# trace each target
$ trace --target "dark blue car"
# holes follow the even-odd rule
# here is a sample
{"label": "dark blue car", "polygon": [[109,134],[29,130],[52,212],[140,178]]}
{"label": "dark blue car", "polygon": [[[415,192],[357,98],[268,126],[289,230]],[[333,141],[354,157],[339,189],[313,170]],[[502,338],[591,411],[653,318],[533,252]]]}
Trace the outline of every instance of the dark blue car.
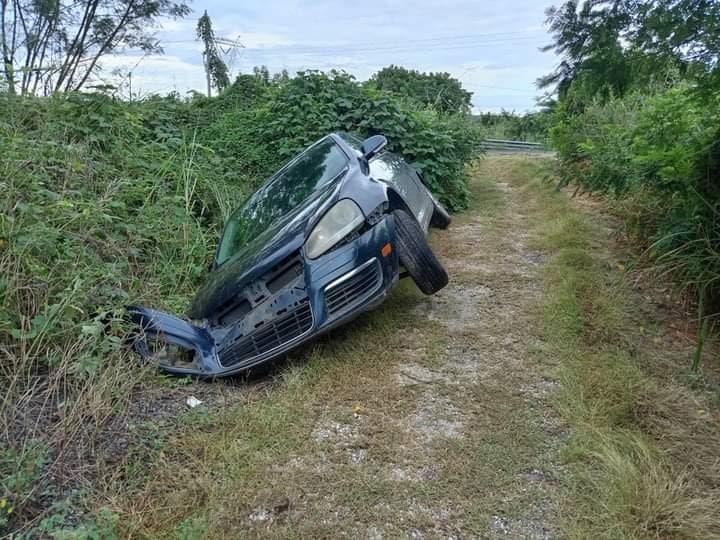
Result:
{"label": "dark blue car", "polygon": [[308,148],[277,172],[228,219],[207,279],[188,311],[189,321],[147,308],[129,307],[130,317],[141,329],[133,344],[141,356],[169,372],[217,378],[245,371],[266,362],[380,304],[401,276],[409,275],[423,292],[430,295],[446,285],[449,277],[428,246],[426,235],[429,226],[448,227],[451,218],[424,185],[418,172],[398,156],[383,150],[388,141],[379,134],[362,141],[346,133],[330,134]]}

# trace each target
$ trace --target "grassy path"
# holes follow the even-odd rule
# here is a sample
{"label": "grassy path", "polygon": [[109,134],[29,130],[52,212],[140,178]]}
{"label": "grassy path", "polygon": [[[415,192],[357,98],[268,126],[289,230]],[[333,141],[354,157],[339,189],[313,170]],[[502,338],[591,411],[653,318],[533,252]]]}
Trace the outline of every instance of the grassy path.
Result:
{"label": "grassy path", "polygon": [[[213,401],[182,416],[172,431],[156,435],[151,446],[100,472],[104,482],[97,503],[119,515],[118,526],[123,536],[183,538],[260,537],[445,538],[552,538],[560,536],[657,536],[669,530],[681,537],[708,530],[712,523],[699,523],[699,529],[668,528],[652,519],[667,515],[669,506],[655,506],[655,494],[633,491],[640,479],[624,494],[622,481],[614,493],[611,484],[632,470],[595,467],[589,448],[603,440],[620,465],[637,447],[612,443],[619,434],[635,433],[625,424],[607,420],[633,398],[626,385],[636,371],[611,371],[622,379],[610,387],[604,367],[590,373],[577,369],[576,358],[588,344],[585,333],[594,323],[584,313],[585,305],[572,285],[588,278],[585,242],[592,243],[593,233],[559,196],[536,186],[542,166],[513,156],[486,159],[473,173],[474,206],[456,219],[450,229],[433,233],[432,242],[451,275],[451,284],[436,296],[424,297],[408,282],[403,282],[382,308],[305,350],[280,369],[272,383],[222,389],[234,399]],[[687,520],[703,513],[694,492],[676,484],[671,468],[657,468],[654,488],[670,487],[672,508],[685,508]],[[609,313],[595,300],[591,317],[603,315],[601,331],[612,331]],[[605,354],[604,339],[619,347],[613,336],[592,333],[595,348]],[[566,240],[579,252],[573,256],[557,259]],[[195,382],[183,391],[202,394],[204,385]],[[647,503],[639,512],[637,496]],[[598,401],[588,401],[599,387]],[[609,504],[620,497],[618,509]],[[620,391],[620,400],[607,396]]]}

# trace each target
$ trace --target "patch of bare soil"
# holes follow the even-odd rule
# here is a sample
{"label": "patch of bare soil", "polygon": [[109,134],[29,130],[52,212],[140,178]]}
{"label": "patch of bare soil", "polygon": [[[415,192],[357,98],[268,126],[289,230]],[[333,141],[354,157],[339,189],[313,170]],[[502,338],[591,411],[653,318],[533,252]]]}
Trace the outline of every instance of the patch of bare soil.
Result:
{"label": "patch of bare soil", "polygon": [[96,460],[110,464],[115,464],[128,460],[130,448],[138,444],[147,445],[147,439],[153,437],[153,433],[166,433],[183,421],[185,415],[192,411],[200,413],[207,411],[214,411],[240,404],[258,394],[269,383],[257,382],[251,385],[239,384],[231,379],[227,381],[219,380],[214,382],[185,379],[188,384],[179,384],[183,379],[168,379],[168,386],[146,386],[139,389],[131,395],[122,415],[115,416],[103,429],[98,440],[96,451]]}

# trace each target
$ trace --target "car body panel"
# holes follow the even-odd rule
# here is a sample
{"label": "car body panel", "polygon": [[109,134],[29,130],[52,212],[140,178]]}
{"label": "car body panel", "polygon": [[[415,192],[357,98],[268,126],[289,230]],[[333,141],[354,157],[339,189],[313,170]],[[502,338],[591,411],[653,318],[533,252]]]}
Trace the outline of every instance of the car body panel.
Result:
{"label": "car body panel", "polygon": [[328,202],[337,200],[338,185],[330,185],[307,198],[306,206],[297,208],[277,220],[264,232],[254,239],[234,256],[211,272],[192,302],[188,315],[197,319],[208,317],[235,291],[253,280],[290,253],[301,248],[304,242],[308,221],[313,219],[318,209],[323,208]]}
{"label": "car body panel", "polygon": [[433,208],[432,201],[428,199],[427,190],[420,180],[416,172],[401,158],[397,155],[386,152],[370,162],[370,175],[375,179],[387,184],[403,199],[424,230],[428,230]]}
{"label": "car body panel", "polygon": [[[141,328],[140,347],[136,346],[141,355],[150,358],[148,342],[155,340],[178,346],[190,353],[191,362],[161,363],[160,367],[172,373],[217,377],[245,371],[274,358],[378,305],[399,279],[399,261],[395,248],[395,229],[391,205],[391,191],[401,198],[403,208],[410,211],[427,232],[434,207],[432,199],[417,173],[398,156],[384,152],[367,163],[359,152],[355,139],[344,135],[332,134],[312,146],[331,140],[347,155],[347,166],[337,177],[314,190],[297,204],[268,223],[266,228],[211,271],[192,303],[188,315],[196,321],[192,324],[172,315],[141,307],[129,308],[130,318]],[[325,253],[313,260],[305,254],[304,244],[309,234],[330,207],[345,198],[355,201],[366,220],[358,230]],[[276,173],[259,191],[276,178]]]}

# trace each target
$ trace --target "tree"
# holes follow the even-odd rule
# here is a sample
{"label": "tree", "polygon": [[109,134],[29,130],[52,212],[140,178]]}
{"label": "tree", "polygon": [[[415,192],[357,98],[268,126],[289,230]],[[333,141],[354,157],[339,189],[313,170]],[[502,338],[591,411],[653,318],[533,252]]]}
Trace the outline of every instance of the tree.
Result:
{"label": "tree", "polygon": [[230,83],[227,66],[221,58],[219,54],[211,21],[206,10],[202,17],[198,20],[197,29],[197,38],[202,40],[205,48],[203,52],[203,60],[207,81],[207,96],[211,97],[211,90],[213,86],[220,91],[227,87]]}
{"label": "tree", "polygon": [[675,73],[693,78],[705,87],[716,88],[720,83],[720,3],[716,0],[587,0],[581,3],[576,0],[570,0],[558,8],[552,7],[547,10],[547,23],[554,42],[541,50],[556,52],[562,60],[554,71],[538,80],[538,85],[563,98],[572,85],[577,93],[589,97],[615,95],[621,96],[633,87],[645,87],[667,73]]}
{"label": "tree", "polygon": [[451,77],[449,73],[424,73],[392,65],[381,70],[372,77],[373,83],[379,88],[411,99],[423,105],[433,107],[442,112],[470,112],[472,93],[465,91],[460,81]]}
{"label": "tree", "polygon": [[287,70],[283,68],[280,73],[275,73],[272,77],[271,82],[276,85],[280,85],[285,84],[290,81],[290,77]]}
{"label": "tree", "polygon": [[254,66],[253,71],[255,78],[262,82],[262,83],[266,85],[270,84],[271,77],[269,70],[264,64],[260,66]]}
{"label": "tree", "polygon": [[158,19],[164,17],[180,18],[191,11],[184,0],[0,0],[0,47],[2,55],[2,75],[8,92],[24,94],[76,91],[82,88],[99,68],[99,61],[105,55],[127,48],[135,48],[147,53],[161,53],[162,49],[152,33]]}
{"label": "tree", "polygon": [[634,39],[638,46],[649,55],[672,62],[681,67],[683,72],[696,79],[704,90],[716,91],[720,85],[720,66],[717,62],[720,58],[720,4],[715,0],[658,0],[639,5]]}
{"label": "tree", "polygon": [[623,94],[630,85],[632,74],[631,50],[622,44],[627,41],[629,28],[632,21],[631,0],[589,0],[579,5],[576,0],[570,0],[559,8],[551,7],[546,11],[547,19],[546,23],[553,37],[553,43],[540,49],[544,52],[553,50],[561,57],[561,61],[554,71],[538,80],[538,86],[555,92],[562,98],[573,83],[584,86],[589,94]]}

